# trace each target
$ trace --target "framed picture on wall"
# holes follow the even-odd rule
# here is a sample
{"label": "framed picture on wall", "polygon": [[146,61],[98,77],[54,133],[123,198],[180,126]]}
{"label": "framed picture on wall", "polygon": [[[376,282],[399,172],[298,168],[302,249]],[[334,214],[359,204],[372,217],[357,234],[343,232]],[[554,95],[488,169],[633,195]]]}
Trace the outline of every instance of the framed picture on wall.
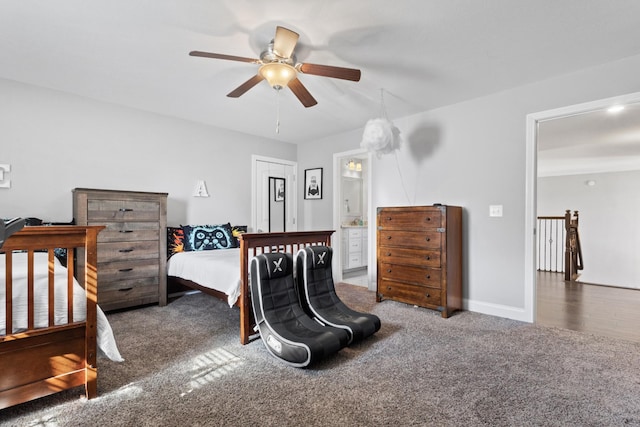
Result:
{"label": "framed picture on wall", "polygon": [[277,202],[281,202],[285,200],[285,180],[276,178],[275,180],[274,178],[274,201]]}
{"label": "framed picture on wall", "polygon": [[323,168],[317,168],[313,169],[305,169],[305,187],[304,199],[322,199],[323,172]]}

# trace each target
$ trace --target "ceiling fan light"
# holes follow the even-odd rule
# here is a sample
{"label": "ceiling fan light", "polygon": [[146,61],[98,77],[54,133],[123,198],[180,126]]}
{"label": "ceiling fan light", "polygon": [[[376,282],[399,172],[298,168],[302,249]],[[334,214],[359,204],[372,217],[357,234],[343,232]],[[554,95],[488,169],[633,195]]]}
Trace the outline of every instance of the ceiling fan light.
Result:
{"label": "ceiling fan light", "polygon": [[291,80],[296,77],[296,72],[295,68],[287,64],[276,62],[274,63],[268,63],[261,66],[259,72],[267,81],[271,87],[277,90],[286,87]]}

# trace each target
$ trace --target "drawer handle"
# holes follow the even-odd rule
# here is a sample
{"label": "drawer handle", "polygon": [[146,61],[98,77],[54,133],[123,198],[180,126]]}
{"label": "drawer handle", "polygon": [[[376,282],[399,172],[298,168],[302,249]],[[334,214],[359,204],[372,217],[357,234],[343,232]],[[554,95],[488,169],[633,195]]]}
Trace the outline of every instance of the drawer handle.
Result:
{"label": "drawer handle", "polygon": [[425,256],[426,261],[427,260],[430,260],[432,258],[429,256]]}
{"label": "drawer handle", "polygon": [[431,221],[431,219],[432,218],[428,217],[426,219],[427,222]]}
{"label": "drawer handle", "polygon": [[389,252],[388,251],[387,256],[391,256],[391,252]]}
{"label": "drawer handle", "polygon": [[392,238],[392,236],[387,236],[387,240],[391,240]]}
{"label": "drawer handle", "polygon": [[121,230],[118,232],[123,233],[131,233],[134,231],[132,230]]}
{"label": "drawer handle", "polygon": [[387,286],[387,290],[391,291],[390,290],[392,289],[391,286]]}
{"label": "drawer handle", "polygon": [[122,268],[124,269],[119,269],[120,272],[128,272],[133,270],[133,268]]}
{"label": "drawer handle", "polygon": [[430,296],[429,292],[428,294],[427,292],[426,297],[429,298]]}
{"label": "drawer handle", "polygon": [[393,271],[390,269],[388,269],[387,272],[390,273]]}
{"label": "drawer handle", "polygon": [[430,279],[432,277],[430,275],[426,275],[426,279]]}
{"label": "drawer handle", "polygon": [[431,240],[430,237],[426,237],[426,241],[429,242]]}
{"label": "drawer handle", "polygon": [[392,217],[387,217],[387,221],[391,221],[392,219]]}
{"label": "drawer handle", "polygon": [[119,211],[122,212],[131,212],[134,210],[131,208],[120,208]]}
{"label": "drawer handle", "polygon": [[128,253],[134,251],[134,249],[120,249],[119,252],[124,253]]}
{"label": "drawer handle", "polygon": [[133,289],[132,287],[127,287],[129,288],[123,288],[117,290],[120,292],[125,292],[129,291]]}

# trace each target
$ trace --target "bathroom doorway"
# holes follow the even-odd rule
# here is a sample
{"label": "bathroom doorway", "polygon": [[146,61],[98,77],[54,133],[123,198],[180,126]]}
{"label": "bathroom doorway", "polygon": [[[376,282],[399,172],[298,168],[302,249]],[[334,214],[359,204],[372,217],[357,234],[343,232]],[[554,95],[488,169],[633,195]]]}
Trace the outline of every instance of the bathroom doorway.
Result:
{"label": "bathroom doorway", "polygon": [[370,184],[371,163],[370,154],[364,149],[334,154],[334,227],[336,231],[334,239],[334,276],[340,281],[347,283],[370,288],[370,271],[375,271],[375,266],[371,266],[370,257],[371,251],[370,226]]}

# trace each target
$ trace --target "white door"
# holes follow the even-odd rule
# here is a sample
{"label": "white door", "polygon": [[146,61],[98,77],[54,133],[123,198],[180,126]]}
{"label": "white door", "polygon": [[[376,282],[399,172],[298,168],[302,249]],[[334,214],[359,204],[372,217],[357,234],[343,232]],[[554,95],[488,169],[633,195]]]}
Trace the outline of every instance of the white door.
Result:
{"label": "white door", "polygon": [[[297,205],[296,186],[297,164],[291,161],[257,156],[253,156],[253,189],[252,210],[253,232],[297,231],[297,223],[296,219]],[[276,190],[284,183],[284,195]]]}

